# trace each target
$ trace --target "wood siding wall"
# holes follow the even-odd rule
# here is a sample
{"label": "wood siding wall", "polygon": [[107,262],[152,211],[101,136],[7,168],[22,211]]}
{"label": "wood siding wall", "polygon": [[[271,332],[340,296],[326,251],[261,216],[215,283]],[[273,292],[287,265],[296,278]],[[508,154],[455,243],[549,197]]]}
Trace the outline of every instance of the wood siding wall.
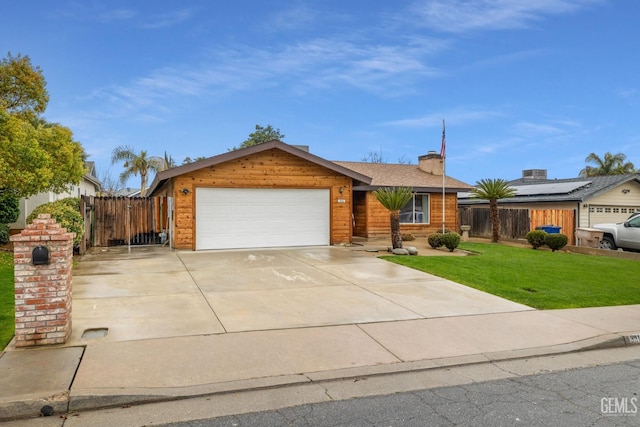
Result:
{"label": "wood siding wall", "polygon": [[[357,221],[363,214],[359,201],[357,205],[354,214],[356,221],[356,235],[363,237],[378,237],[390,235],[390,228],[389,211],[380,204],[372,192],[366,192],[364,212],[364,220]],[[413,234],[417,236],[425,236],[442,229],[442,193],[430,193],[430,224],[401,224],[401,232]],[[459,233],[457,194],[445,194],[446,205],[445,206],[445,228]],[[364,225],[360,224],[364,221]]]}
{"label": "wood siding wall", "polygon": [[[175,210],[174,217],[175,229],[173,234],[175,247],[179,249],[195,249],[196,232],[195,227],[195,187],[224,188],[291,188],[304,189],[325,188],[330,190],[330,240],[331,244],[351,242],[352,224],[352,180],[348,177],[280,150],[273,149],[202,169],[173,178],[173,185],[167,186],[167,191],[173,192]],[[182,189],[187,189],[189,193],[183,194]]]}

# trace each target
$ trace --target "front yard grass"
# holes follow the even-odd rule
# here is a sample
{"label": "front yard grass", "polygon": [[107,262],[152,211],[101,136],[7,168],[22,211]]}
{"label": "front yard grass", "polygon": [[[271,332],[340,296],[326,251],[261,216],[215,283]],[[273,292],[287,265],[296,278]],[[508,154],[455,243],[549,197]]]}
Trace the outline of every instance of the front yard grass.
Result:
{"label": "front yard grass", "polygon": [[476,255],[457,257],[439,256],[381,257],[389,261],[423,271],[520,303],[539,309],[555,309],[640,304],[640,261],[561,252],[554,252],[515,247],[497,244],[464,242],[458,248],[469,251]]}
{"label": "front yard grass", "polygon": [[13,252],[8,252],[0,251],[0,351],[12,340],[14,333],[14,325],[15,321],[14,312],[14,271]]}

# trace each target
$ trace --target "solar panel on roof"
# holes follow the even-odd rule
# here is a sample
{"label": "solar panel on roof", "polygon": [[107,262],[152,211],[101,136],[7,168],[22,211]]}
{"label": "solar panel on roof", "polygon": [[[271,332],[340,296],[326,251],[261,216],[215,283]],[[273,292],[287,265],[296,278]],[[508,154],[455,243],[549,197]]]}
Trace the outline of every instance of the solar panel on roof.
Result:
{"label": "solar panel on roof", "polygon": [[516,186],[512,186],[516,191],[516,196],[546,195],[559,194],[567,194],[592,183],[590,181],[578,181],[574,182],[565,182],[556,183],[554,182],[550,183]]}

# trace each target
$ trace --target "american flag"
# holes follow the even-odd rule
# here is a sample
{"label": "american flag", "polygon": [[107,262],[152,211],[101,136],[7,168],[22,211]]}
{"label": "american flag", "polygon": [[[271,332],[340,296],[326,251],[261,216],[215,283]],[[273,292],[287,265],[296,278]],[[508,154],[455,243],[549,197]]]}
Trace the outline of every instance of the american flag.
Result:
{"label": "american flag", "polygon": [[445,127],[445,122],[443,119],[443,123],[442,138],[441,147],[440,156],[443,161],[445,160],[446,152],[446,146]]}

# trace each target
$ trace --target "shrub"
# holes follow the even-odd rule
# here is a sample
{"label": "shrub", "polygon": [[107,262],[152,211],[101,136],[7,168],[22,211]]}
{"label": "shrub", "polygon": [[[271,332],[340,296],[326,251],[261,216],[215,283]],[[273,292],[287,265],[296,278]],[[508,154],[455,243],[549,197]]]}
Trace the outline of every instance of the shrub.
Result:
{"label": "shrub", "polygon": [[443,244],[442,240],[443,234],[438,232],[431,234],[427,237],[428,243],[432,248],[436,249],[442,246],[443,246]]}
{"label": "shrub", "polygon": [[545,244],[554,251],[561,249],[566,246],[568,242],[568,238],[566,235],[558,233],[548,234],[545,238]]}
{"label": "shrub", "polygon": [[9,241],[9,230],[8,226],[4,224],[0,224],[0,245],[6,245]]}
{"label": "shrub", "polygon": [[442,235],[442,244],[451,252],[456,248],[457,248],[460,242],[460,236],[458,233],[454,232],[446,232],[446,233]]}
{"label": "shrub", "polygon": [[411,241],[415,240],[415,236],[409,233],[405,233],[407,234],[402,234],[401,238],[402,238],[403,241]]}
{"label": "shrub", "polygon": [[526,239],[533,249],[537,249],[545,244],[545,238],[548,234],[543,230],[533,230],[526,234]]}
{"label": "shrub", "polygon": [[79,211],[79,206],[80,202],[78,198],[68,198],[44,204],[36,207],[27,219],[27,223],[31,223],[40,214],[50,214],[62,228],[66,228],[68,232],[76,233],[74,240],[74,245],[78,245],[82,240],[84,233],[84,221],[83,217]]}
{"label": "shrub", "polygon": [[4,190],[0,192],[0,224],[7,224],[14,223],[18,218],[20,212],[19,207],[19,202],[18,198],[14,195],[12,191]]}

